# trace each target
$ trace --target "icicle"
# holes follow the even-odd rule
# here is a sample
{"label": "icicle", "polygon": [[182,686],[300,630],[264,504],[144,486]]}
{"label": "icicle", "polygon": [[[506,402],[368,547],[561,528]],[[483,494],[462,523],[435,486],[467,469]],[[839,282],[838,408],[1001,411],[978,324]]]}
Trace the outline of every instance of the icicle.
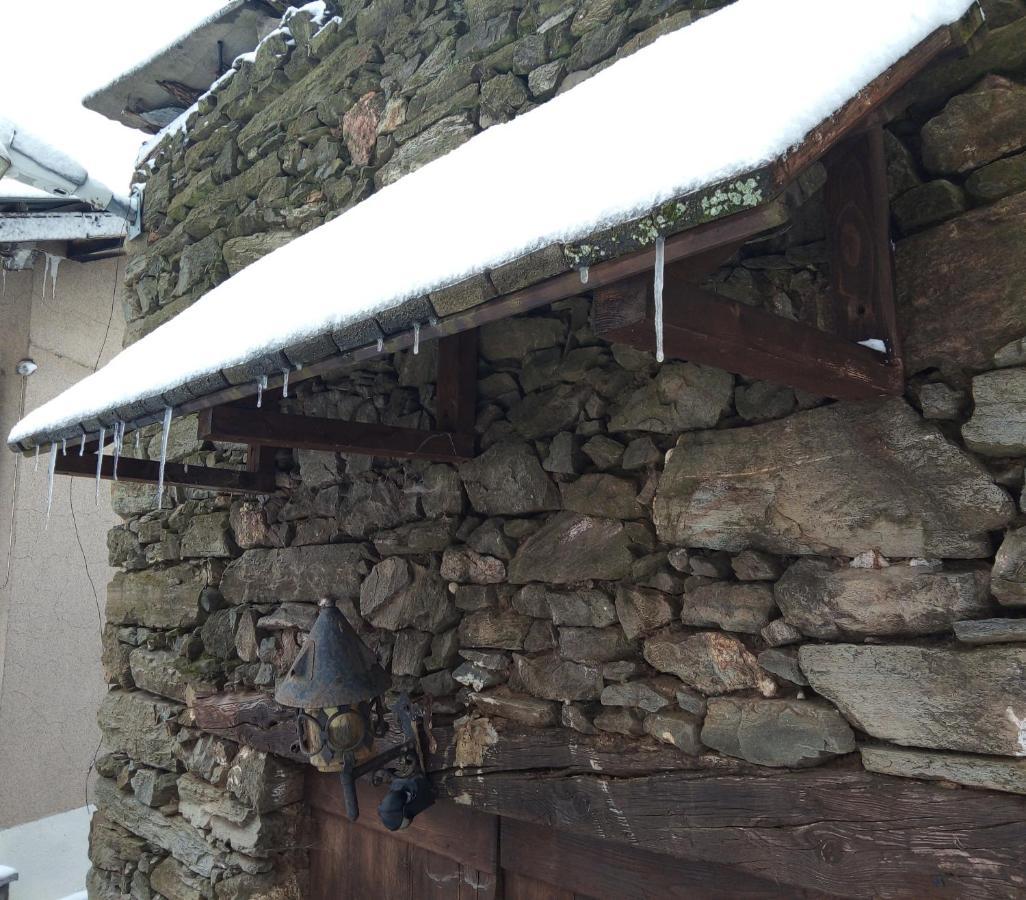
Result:
{"label": "icicle", "polygon": [[584,266],[579,269],[580,280],[582,284],[587,284],[589,279],[589,266]]}
{"label": "icicle", "polygon": [[655,328],[656,360],[661,363],[664,359],[663,339],[664,335],[663,320],[663,299],[665,252],[665,239],[660,235],[655,241],[654,301],[655,315]]}
{"label": "icicle", "polygon": [[98,502],[102,470],[103,452],[105,443],[106,431],[105,427],[101,427],[99,434],[99,440],[96,453],[97,457],[95,480],[95,500]]}
{"label": "icicle", "polygon": [[83,431],[80,442],[80,446],[79,455],[80,457],[84,456],[84,453],[86,441],[86,436]]}
{"label": "icicle", "polygon": [[383,339],[384,338],[380,337],[377,340],[377,350],[379,353],[382,352],[383,348]]}
{"label": "icicle", "polygon": [[51,298],[55,300],[58,269],[61,261],[61,257],[57,256],[48,257],[48,265],[51,281]]}
{"label": "icicle", "polygon": [[37,444],[35,448],[34,461],[34,471],[38,470],[40,446]]}
{"label": "icicle", "polygon": [[62,455],[65,456],[67,455],[67,439],[63,437],[62,442]]}
{"label": "icicle", "polygon": [[282,379],[283,377],[282,386],[282,397],[287,399],[288,395],[289,377],[290,374],[289,369],[285,368],[282,371]]}
{"label": "icicle", "polygon": [[419,354],[420,336],[420,322],[414,322],[414,331],[413,354],[417,355]]}
{"label": "icicle", "polygon": [[140,450],[140,429],[136,429],[135,434],[135,450],[137,454]]}
{"label": "icicle", "polygon": [[118,480],[118,464],[121,456],[125,423],[123,422],[116,422],[114,428],[114,444],[113,442],[114,455],[112,467],[112,477],[115,482]]}
{"label": "icicle", "polygon": [[48,525],[52,503],[55,471],[57,456],[57,443],[52,443],[50,449],[50,454],[48,470],[48,488],[46,514],[44,530],[48,529]]}
{"label": "icicle", "polygon": [[0,297],[6,297],[6,287],[7,271],[6,267],[0,266],[0,278],[2,278],[2,282],[0,282]]}
{"label": "icicle", "polygon": [[161,437],[161,442],[158,475],[157,498],[157,509],[162,508],[163,490],[168,440],[172,414],[172,406],[166,406],[164,412],[163,425]]}
{"label": "icicle", "polygon": [[262,398],[263,392],[267,387],[268,379],[266,375],[261,375],[257,382],[257,401],[256,405],[258,409],[262,407]]}

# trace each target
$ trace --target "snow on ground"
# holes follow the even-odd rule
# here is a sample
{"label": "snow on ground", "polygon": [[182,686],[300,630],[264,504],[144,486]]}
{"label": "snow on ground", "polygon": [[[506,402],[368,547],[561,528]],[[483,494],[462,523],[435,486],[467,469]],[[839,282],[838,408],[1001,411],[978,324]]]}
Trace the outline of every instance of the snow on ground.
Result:
{"label": "snow on ground", "polygon": [[454,151],[376,193],[341,216],[259,260],[209,292],[188,309],[114,358],[107,366],[25,417],[9,434],[12,442],[81,420],[343,324],[355,321],[559,241],[572,241],[639,216],[670,199],[754,169],[779,156],[935,29],[956,20],[971,5],[970,0],[742,0],[660,40],[528,113],[478,135]]}

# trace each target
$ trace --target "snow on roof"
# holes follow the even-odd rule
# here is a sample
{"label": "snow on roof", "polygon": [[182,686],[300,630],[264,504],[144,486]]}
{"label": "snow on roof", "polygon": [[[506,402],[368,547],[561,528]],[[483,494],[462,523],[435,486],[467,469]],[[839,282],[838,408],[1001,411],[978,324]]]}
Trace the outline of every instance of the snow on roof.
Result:
{"label": "snow on roof", "polygon": [[357,321],[555,243],[575,241],[637,218],[665,202],[760,167],[778,158],[937,28],[954,22],[972,5],[971,0],[741,0],[661,39],[512,121],[486,130],[453,151],[375,193],[347,212],[266,256],[211,290],[192,306],[122,352],[100,370],[26,416],[10,431],[9,442],[45,435],[283,347]]}

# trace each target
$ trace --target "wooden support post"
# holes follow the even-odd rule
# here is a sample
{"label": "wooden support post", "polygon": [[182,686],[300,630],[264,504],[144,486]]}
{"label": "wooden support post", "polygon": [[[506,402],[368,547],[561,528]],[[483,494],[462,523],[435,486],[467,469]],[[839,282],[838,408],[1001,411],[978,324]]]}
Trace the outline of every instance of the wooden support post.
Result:
{"label": "wooden support post", "polygon": [[457,432],[463,435],[473,435],[476,416],[478,354],[478,329],[474,328],[457,334],[439,339],[436,393],[436,419],[438,431]]}
{"label": "wooden support post", "polygon": [[272,447],[286,447],[449,462],[464,461],[475,456],[473,435],[442,431],[432,431],[314,417],[283,414],[257,409],[223,406],[205,410],[200,413],[198,431],[200,439]]}
{"label": "wooden support post", "polygon": [[[228,493],[267,494],[274,491],[274,480],[261,471],[257,473],[192,465],[188,466],[168,462],[165,466],[164,485],[206,489]],[[122,457],[118,461],[118,480],[130,483],[158,484],[159,464],[153,461]],[[96,477],[96,455],[91,453],[80,457],[76,451],[65,456],[58,453],[55,469],[55,474],[83,477]],[[100,478],[107,480],[113,480],[113,457],[108,455],[102,459]]]}
{"label": "wooden support post", "polygon": [[[685,281],[668,282],[664,290],[664,347],[667,358],[685,359],[839,399],[859,400],[889,394],[899,394],[903,389],[900,368],[886,363],[881,355],[843,338],[713,294]],[[605,340],[628,344],[640,349],[653,350],[655,345],[651,279],[635,278],[596,292],[593,313],[595,332]]]}
{"label": "wooden support post", "polygon": [[827,174],[824,196],[827,213],[827,240],[835,317],[830,330],[855,342],[875,338],[886,342],[889,358],[901,372],[901,356],[894,297],[894,279],[889,227],[889,205],[882,127],[875,125],[840,142],[824,158]]}

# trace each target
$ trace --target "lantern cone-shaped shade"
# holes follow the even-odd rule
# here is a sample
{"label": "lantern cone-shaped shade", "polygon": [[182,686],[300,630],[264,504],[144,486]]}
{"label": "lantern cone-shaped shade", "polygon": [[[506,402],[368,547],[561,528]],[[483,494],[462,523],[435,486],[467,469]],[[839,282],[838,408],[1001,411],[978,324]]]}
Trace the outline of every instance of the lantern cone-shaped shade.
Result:
{"label": "lantern cone-shaped shade", "polygon": [[322,601],[317,620],[288,673],[276,689],[275,700],[285,706],[308,709],[347,706],[370,700],[382,694],[390,685],[389,677],[346,619],[331,601]]}

